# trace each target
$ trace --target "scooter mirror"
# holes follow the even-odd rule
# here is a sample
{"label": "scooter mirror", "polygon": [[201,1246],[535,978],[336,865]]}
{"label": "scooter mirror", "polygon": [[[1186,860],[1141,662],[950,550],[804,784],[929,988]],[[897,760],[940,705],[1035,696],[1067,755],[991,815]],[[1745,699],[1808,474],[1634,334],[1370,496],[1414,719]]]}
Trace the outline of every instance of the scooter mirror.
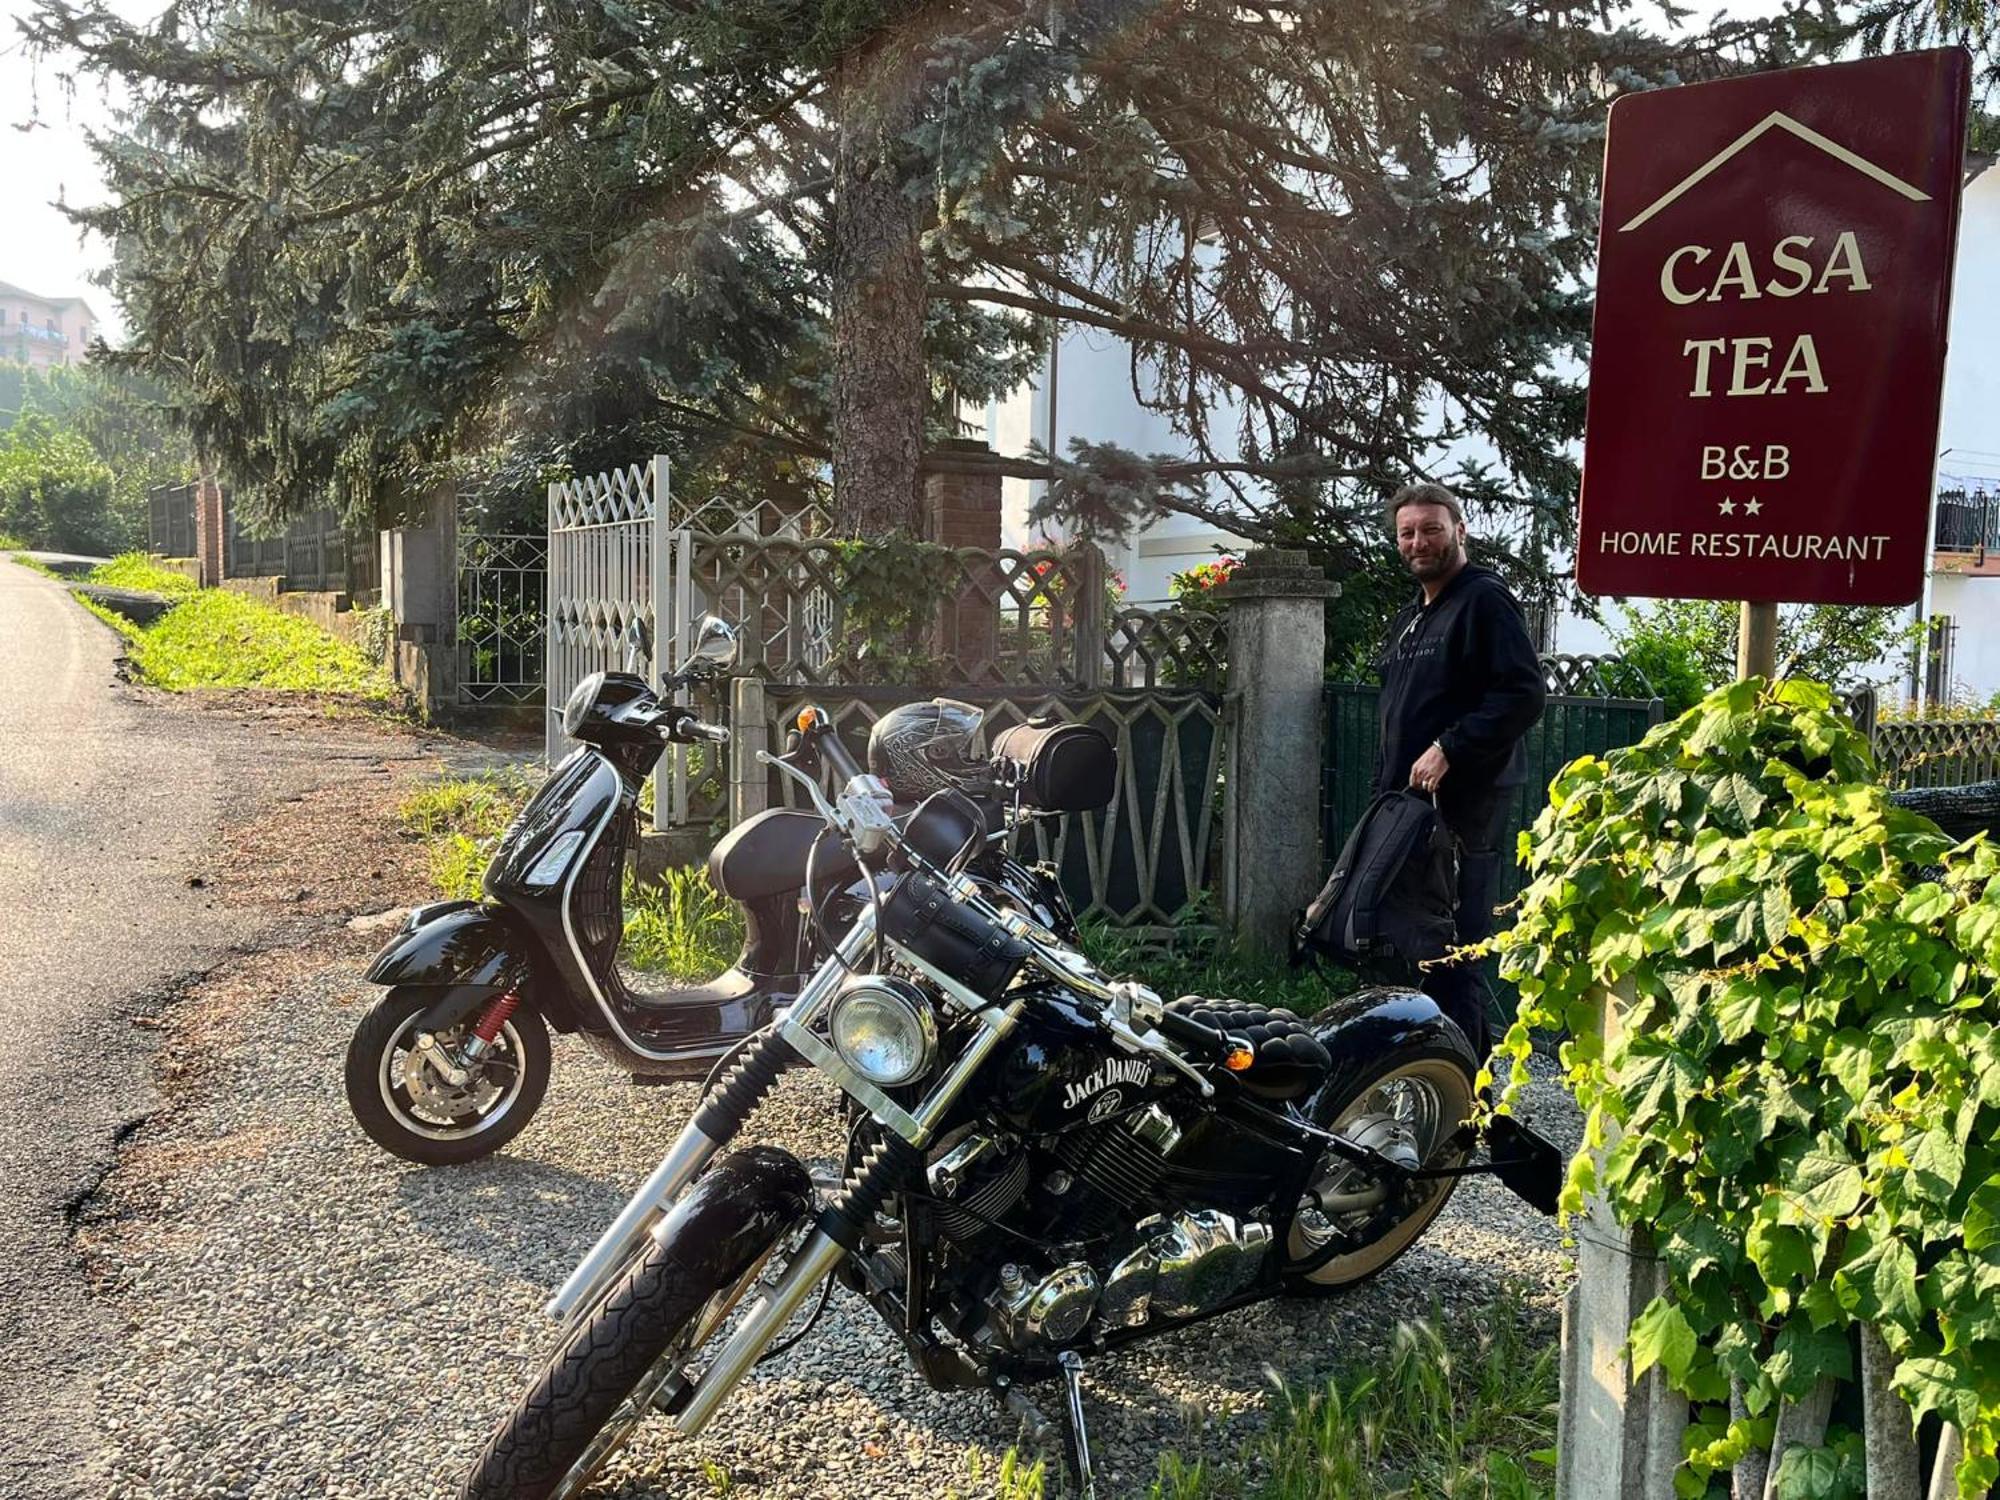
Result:
{"label": "scooter mirror", "polygon": [[738,631],[717,615],[705,615],[698,626],[687,669],[691,674],[700,675],[734,664],[738,653]]}
{"label": "scooter mirror", "polygon": [[627,627],[622,637],[626,655],[625,663],[627,671],[642,675],[648,671],[652,657],[652,636],[650,628],[643,617],[635,617]]}

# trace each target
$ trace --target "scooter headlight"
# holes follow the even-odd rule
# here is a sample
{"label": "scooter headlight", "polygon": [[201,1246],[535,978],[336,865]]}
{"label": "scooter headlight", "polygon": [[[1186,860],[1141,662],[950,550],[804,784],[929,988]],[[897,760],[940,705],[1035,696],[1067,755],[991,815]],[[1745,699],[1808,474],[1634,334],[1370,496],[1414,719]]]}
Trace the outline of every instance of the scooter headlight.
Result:
{"label": "scooter headlight", "polygon": [[604,686],[605,674],[598,671],[585,677],[571,693],[563,709],[563,733],[575,739]]}
{"label": "scooter headlight", "polygon": [[830,1011],[829,1026],[834,1048],[845,1062],[868,1081],[884,1088],[909,1084],[929,1070],[937,1054],[937,1032],[931,1005],[914,985],[892,977],[865,975],[850,979]]}

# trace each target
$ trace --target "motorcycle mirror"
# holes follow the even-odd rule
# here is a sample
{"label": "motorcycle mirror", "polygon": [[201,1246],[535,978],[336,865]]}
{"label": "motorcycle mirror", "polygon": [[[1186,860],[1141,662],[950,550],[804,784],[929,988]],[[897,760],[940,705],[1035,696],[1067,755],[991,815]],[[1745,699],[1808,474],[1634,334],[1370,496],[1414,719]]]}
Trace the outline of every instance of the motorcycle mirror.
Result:
{"label": "motorcycle mirror", "polygon": [[627,627],[622,637],[625,649],[627,671],[643,675],[647,672],[652,658],[652,636],[650,628],[643,617],[635,617]]}
{"label": "motorcycle mirror", "polygon": [[698,626],[688,665],[689,672],[714,671],[733,664],[737,658],[739,646],[738,630],[716,615],[708,614],[703,617]]}

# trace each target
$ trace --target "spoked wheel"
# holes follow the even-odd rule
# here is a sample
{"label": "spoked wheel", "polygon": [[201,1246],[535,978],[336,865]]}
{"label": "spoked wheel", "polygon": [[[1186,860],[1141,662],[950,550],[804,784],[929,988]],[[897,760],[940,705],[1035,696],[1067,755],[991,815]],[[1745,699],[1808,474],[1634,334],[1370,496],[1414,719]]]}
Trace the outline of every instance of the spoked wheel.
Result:
{"label": "spoked wheel", "polygon": [[349,1046],[345,1066],[346,1094],[356,1120],[376,1144],[405,1159],[432,1165],[462,1163],[491,1153],[519,1134],[537,1111],[548,1086],[552,1054],[545,1023],[532,1009],[516,1009],[503,1024],[491,1047],[459,1082],[447,1075],[472,1031],[473,1019],[432,1034],[427,1048],[418,1021],[436,995],[423,989],[398,987],[387,992],[365,1016]]}
{"label": "spoked wheel", "polygon": [[[1464,1155],[1448,1144],[1472,1110],[1474,1071],[1470,1053],[1454,1035],[1448,1045],[1438,1041],[1391,1053],[1339,1094],[1316,1101],[1313,1122],[1414,1168],[1456,1165]],[[1313,1270],[1291,1276],[1290,1289],[1309,1294],[1351,1286],[1385,1269],[1418,1238],[1448,1202],[1457,1182],[1452,1177],[1414,1185],[1402,1200],[1392,1200],[1371,1174],[1328,1154],[1316,1189],[1322,1208],[1308,1203],[1294,1220],[1287,1246],[1288,1259],[1298,1264],[1324,1249],[1336,1236],[1357,1239],[1355,1248],[1336,1254]]]}
{"label": "spoked wheel", "polygon": [[462,1492],[463,1500],[568,1500],[582,1494],[657,1402],[674,1411],[697,1377],[701,1359],[732,1330],[731,1316],[756,1304],[759,1285],[780,1275],[794,1233],[807,1225],[811,1190],[803,1169],[785,1153],[754,1147],[724,1160],[695,1184],[671,1217],[658,1244],[648,1235],[644,1251],[581,1319],[565,1332],[556,1351],[481,1452]]}

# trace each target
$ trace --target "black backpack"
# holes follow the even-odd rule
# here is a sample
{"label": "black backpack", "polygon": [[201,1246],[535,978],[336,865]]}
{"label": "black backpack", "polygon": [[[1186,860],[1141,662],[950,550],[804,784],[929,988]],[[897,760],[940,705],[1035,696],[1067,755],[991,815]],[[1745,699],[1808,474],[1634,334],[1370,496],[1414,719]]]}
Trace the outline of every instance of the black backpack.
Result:
{"label": "black backpack", "polygon": [[1383,959],[1414,963],[1438,958],[1454,945],[1458,856],[1457,841],[1427,796],[1407,790],[1382,793],[1369,805],[1341,851],[1325,886],[1305,911],[1295,931],[1294,964],[1315,956],[1346,962]]}

